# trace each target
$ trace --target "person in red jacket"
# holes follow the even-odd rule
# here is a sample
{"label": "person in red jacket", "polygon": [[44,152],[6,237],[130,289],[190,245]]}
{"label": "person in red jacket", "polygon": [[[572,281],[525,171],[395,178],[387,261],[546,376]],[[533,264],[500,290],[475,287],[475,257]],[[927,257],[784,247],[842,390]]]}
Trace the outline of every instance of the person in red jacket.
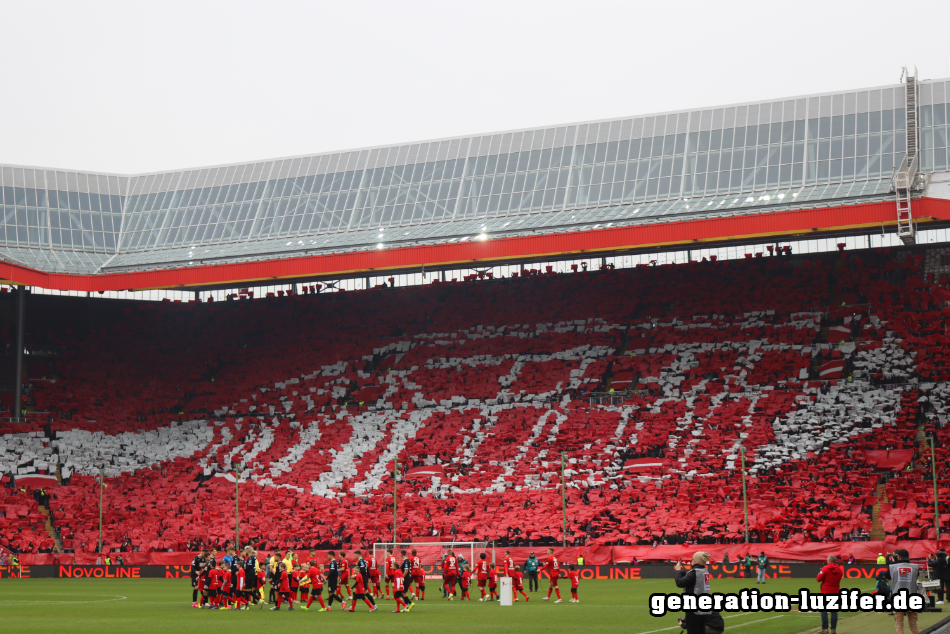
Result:
{"label": "person in red jacket", "polygon": [[[829,555],[827,559],[827,563],[821,570],[816,578],[821,584],[820,588],[822,593],[827,594],[836,594],[840,592],[840,583],[844,573],[843,568],[837,563],[835,555]],[[831,611],[829,612],[820,612],[822,627],[820,634],[835,634],[837,621],[837,611]]]}

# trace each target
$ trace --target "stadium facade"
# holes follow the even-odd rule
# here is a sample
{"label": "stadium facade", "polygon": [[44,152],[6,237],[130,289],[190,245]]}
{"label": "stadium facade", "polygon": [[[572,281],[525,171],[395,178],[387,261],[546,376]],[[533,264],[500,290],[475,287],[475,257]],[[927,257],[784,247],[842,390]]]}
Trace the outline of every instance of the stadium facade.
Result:
{"label": "stadium facade", "polygon": [[614,253],[776,237],[896,232],[910,243],[918,226],[941,227],[950,220],[950,183],[947,178],[950,80],[918,81],[912,76],[895,85],[734,105],[239,164],[131,176],[0,165],[3,219],[0,229],[0,279],[50,289],[89,291],[156,288],[197,288],[259,280],[304,279],[578,254]]}

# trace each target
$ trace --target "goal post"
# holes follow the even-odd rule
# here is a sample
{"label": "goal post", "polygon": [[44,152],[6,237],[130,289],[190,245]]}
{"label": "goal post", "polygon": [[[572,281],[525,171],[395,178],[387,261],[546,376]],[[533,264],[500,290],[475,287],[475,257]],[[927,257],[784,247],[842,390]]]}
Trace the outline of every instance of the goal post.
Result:
{"label": "goal post", "polygon": [[373,544],[373,554],[380,569],[384,568],[387,550],[392,549],[398,565],[402,564],[401,550],[406,550],[408,558],[412,559],[412,551],[416,550],[423,566],[432,568],[434,572],[440,572],[440,566],[443,556],[450,550],[474,567],[474,563],[482,552],[493,558],[490,542],[378,542]]}

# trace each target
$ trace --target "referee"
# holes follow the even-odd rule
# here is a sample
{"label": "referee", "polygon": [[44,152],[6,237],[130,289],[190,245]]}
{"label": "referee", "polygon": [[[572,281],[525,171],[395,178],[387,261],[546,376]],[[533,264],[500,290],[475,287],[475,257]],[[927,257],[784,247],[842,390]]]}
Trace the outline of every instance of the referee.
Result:
{"label": "referee", "polygon": [[540,563],[532,550],[529,556],[525,563],[524,569],[527,574],[529,583],[529,591],[533,592],[537,592],[539,586],[538,579]]}

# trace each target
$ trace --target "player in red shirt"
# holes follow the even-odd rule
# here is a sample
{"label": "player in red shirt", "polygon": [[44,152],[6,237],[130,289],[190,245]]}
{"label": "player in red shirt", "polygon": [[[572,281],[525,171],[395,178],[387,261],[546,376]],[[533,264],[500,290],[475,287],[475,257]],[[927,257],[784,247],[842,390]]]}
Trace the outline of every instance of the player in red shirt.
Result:
{"label": "player in red shirt", "polygon": [[475,566],[475,572],[477,579],[477,584],[481,594],[480,601],[484,601],[486,596],[485,586],[486,587],[490,565],[487,561],[487,557],[486,553],[481,553],[478,561]]}
{"label": "player in red shirt", "polygon": [[394,579],[393,586],[393,598],[395,599],[397,609],[392,612],[396,613],[412,610],[410,609],[415,605],[407,595],[405,577],[401,574],[397,574]]}
{"label": "player in red shirt", "polygon": [[572,564],[566,574],[571,583],[571,593],[572,597],[569,602],[579,603],[578,594],[578,588],[580,571],[576,569],[576,566]]}
{"label": "player in red shirt", "polygon": [[418,556],[417,552],[414,548],[412,551],[411,570],[412,581],[416,588],[416,595],[420,600],[424,600],[425,596],[425,574],[422,565],[421,560]]}
{"label": "player in red shirt", "polygon": [[398,565],[393,549],[387,549],[387,554],[385,562],[385,571],[386,575],[385,592],[387,601],[390,597],[390,585],[394,587],[394,579],[398,572]]}
{"label": "player in red shirt", "polygon": [[219,563],[220,569],[221,587],[219,593],[219,607],[222,609],[229,609],[228,605],[232,590],[231,576],[226,563],[223,561]]}
{"label": "player in red shirt", "polygon": [[[503,566],[503,575],[505,576],[512,577],[515,570],[514,562],[510,550],[505,550],[504,557],[502,562]],[[518,594],[514,584],[512,584],[513,596],[513,601],[518,601]]]}
{"label": "player in red shirt", "polygon": [[515,568],[513,559],[510,550],[506,550],[504,554],[503,564],[504,576],[511,576]]}
{"label": "player in red shirt", "polygon": [[562,603],[561,596],[557,583],[561,572],[558,560],[554,555],[554,550],[548,547],[547,552],[548,556],[543,563],[548,574],[550,583],[547,597],[543,597],[543,600],[550,600],[551,593],[555,590],[557,597],[556,603]]}
{"label": "player in red shirt", "polygon": [[[347,554],[345,551],[341,551],[340,564],[340,582],[337,589],[338,595],[341,600],[343,599],[342,594],[341,587],[346,589],[347,597],[348,599],[352,597],[352,592],[349,585],[350,575],[350,567],[346,558]],[[342,607],[345,610],[345,601]]]}
{"label": "player in red shirt", "polygon": [[523,575],[520,566],[515,566],[510,576],[512,577],[512,584],[514,597],[513,601],[518,601],[518,593],[520,592],[526,602],[529,601],[529,596],[523,591]]}
{"label": "player in red shirt", "polygon": [[374,554],[367,559],[367,566],[369,574],[369,584],[374,598],[382,598],[382,591],[380,579],[380,572],[378,564]]}
{"label": "player in red shirt", "polygon": [[236,609],[248,609],[249,597],[246,585],[246,575],[243,560],[238,559],[239,564],[235,576],[235,605]]}
{"label": "player in red shirt", "polygon": [[369,612],[376,611],[377,607],[371,595],[367,595],[362,574],[354,574],[353,600],[349,612],[354,612],[356,603],[361,599],[366,603],[369,608]]}
{"label": "player in red shirt", "polygon": [[452,550],[448,550],[443,562],[442,569],[444,584],[449,590],[448,597],[450,601],[454,600],[458,574],[458,561]]}
{"label": "player in red shirt", "polygon": [[472,575],[469,564],[466,564],[461,575],[461,588],[462,592],[461,596],[461,600],[471,600],[469,593],[469,587]]}

